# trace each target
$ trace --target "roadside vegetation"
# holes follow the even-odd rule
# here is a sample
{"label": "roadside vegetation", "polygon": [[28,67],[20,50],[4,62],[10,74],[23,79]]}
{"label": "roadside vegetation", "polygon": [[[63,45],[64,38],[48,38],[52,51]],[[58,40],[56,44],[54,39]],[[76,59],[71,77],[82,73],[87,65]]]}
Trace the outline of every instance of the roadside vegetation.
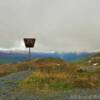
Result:
{"label": "roadside vegetation", "polygon": [[0,76],[4,76],[8,74],[13,73],[19,72],[27,70],[31,70],[32,72],[31,74],[22,80],[18,83],[18,89],[22,91],[38,92],[61,91],[66,91],[77,88],[86,88],[93,89],[100,88],[100,58],[99,53],[98,55],[94,55],[82,61],[72,62],[71,63],[60,59],[48,58],[34,59],[30,61],[23,62],[15,64],[12,64],[0,65]]}
{"label": "roadside vegetation", "polygon": [[[66,91],[71,89],[80,88],[84,88],[95,89],[100,87],[100,76],[99,71],[100,73],[100,68],[97,68],[97,66],[93,66],[92,67],[93,63],[90,65],[89,63],[89,66],[85,64],[83,64],[83,65],[77,62],[77,64],[65,62],[61,60],[47,59],[42,59],[35,61],[39,63],[35,64],[37,65],[37,67],[36,71],[33,71],[33,73],[25,79],[20,82],[19,86],[22,90],[26,90],[29,91],[29,90],[34,92],[35,91]],[[95,61],[94,63],[96,63]]]}

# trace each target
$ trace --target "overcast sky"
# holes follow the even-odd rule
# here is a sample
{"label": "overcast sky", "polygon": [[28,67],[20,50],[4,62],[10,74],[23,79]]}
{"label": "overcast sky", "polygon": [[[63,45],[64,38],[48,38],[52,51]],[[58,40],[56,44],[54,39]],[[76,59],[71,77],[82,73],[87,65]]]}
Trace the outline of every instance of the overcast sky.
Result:
{"label": "overcast sky", "polygon": [[25,48],[23,42],[23,38],[26,37],[34,37],[37,39],[35,47],[32,51],[58,51],[62,52],[63,51],[67,52],[71,51],[99,51],[100,49],[100,0],[0,0],[0,47],[2,50],[5,49],[15,49],[24,50]]}

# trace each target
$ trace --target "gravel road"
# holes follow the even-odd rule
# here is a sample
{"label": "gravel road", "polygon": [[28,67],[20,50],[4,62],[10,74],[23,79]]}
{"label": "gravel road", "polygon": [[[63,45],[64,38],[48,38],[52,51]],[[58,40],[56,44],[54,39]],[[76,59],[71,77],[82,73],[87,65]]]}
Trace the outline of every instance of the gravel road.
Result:
{"label": "gravel road", "polygon": [[0,100],[100,100],[100,89],[92,89],[94,90],[88,89],[77,89],[66,91],[61,92],[54,94],[49,95],[47,96],[43,96],[31,94],[25,93],[21,92],[23,93],[15,93],[15,91],[17,87],[18,82],[19,82],[32,73],[30,72],[32,71],[21,71],[23,72],[18,72],[8,75],[9,76],[0,77]]}

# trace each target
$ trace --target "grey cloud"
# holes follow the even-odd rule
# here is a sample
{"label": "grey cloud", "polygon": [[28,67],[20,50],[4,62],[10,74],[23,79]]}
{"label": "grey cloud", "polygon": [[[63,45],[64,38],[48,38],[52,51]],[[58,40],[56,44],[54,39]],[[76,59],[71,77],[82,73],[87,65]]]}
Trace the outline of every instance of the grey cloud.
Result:
{"label": "grey cloud", "polygon": [[35,51],[85,51],[83,50],[90,51],[98,51],[100,48],[99,49],[100,39],[99,41],[100,33],[100,27],[99,29],[100,23],[100,8],[99,3],[100,5],[100,0],[8,0],[0,0],[0,47],[4,48],[8,48],[13,47],[14,44],[15,46],[16,41],[20,41],[25,37],[36,37],[37,39],[36,44]]}

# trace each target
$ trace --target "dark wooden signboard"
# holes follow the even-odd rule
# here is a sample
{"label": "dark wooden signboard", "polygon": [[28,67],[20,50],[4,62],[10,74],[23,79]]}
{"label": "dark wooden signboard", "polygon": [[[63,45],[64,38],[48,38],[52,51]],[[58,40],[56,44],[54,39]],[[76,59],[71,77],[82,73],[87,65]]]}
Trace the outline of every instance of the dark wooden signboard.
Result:
{"label": "dark wooden signboard", "polygon": [[33,38],[24,38],[24,41],[26,48],[33,48],[34,47],[35,41],[37,39]]}

